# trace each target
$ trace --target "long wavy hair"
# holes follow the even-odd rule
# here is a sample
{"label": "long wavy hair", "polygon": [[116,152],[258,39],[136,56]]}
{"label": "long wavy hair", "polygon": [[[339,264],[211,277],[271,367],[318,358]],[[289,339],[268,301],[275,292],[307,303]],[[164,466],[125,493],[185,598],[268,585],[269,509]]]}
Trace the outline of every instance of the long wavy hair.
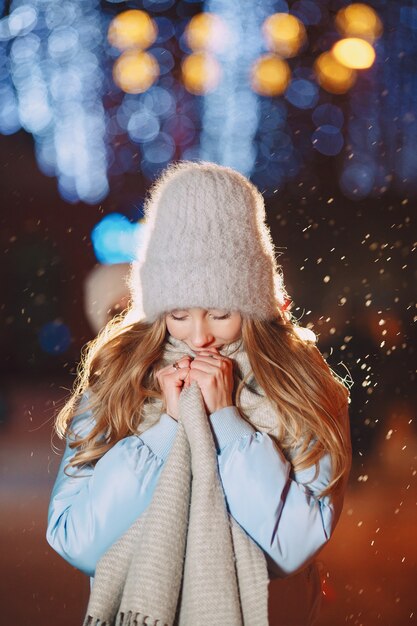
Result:
{"label": "long wavy hair", "polygon": [[[302,329],[289,311],[282,311],[278,306],[276,317],[266,322],[242,316],[242,337],[254,377],[277,411],[278,432],[277,441],[283,451],[293,450],[296,454],[290,459],[295,472],[316,464],[325,453],[330,453],[332,464],[332,480],[320,496],[331,495],[340,486],[350,466],[351,453],[350,438],[343,429],[340,416],[350,400],[346,381],[330,369],[311,337],[313,333],[306,339]],[[78,449],[67,466],[79,467],[95,463],[119,440],[140,431],[142,408],[147,400],[153,398],[163,399],[162,392],[155,374],[158,363],[162,357],[167,334],[167,329],[164,314],[152,323],[143,321],[129,322],[128,310],[110,321],[94,340],[88,343],[82,353],[72,394],[55,419],[55,430],[61,439],[71,433],[70,447]],[[89,393],[88,407],[94,415],[93,426],[86,436],[76,438],[71,427],[72,418],[81,413],[80,401],[87,389]],[[240,394],[244,384],[244,379],[235,391],[235,404],[240,408]]]}

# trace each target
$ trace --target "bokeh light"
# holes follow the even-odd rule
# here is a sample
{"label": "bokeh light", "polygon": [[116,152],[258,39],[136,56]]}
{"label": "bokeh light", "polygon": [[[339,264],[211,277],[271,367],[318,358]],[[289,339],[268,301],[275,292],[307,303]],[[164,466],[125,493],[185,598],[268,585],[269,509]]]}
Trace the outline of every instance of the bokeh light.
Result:
{"label": "bokeh light", "polygon": [[105,264],[109,264],[129,262],[133,261],[136,257],[137,251],[141,243],[143,235],[143,223],[131,223],[126,216],[118,213],[112,213],[105,216],[92,230],[91,237],[95,254],[98,261]]}
{"label": "bokeh light", "polygon": [[342,172],[339,181],[340,186],[344,194],[349,198],[355,200],[360,200],[367,197],[371,192],[373,188],[375,177],[375,168],[370,164],[357,162],[347,165]]}
{"label": "bokeh light", "polygon": [[155,40],[157,36],[157,27],[154,21],[145,11],[132,9],[119,14],[111,21],[108,31],[108,40],[111,45],[121,50],[126,50],[132,48],[143,50],[149,47]]}
{"label": "bokeh light", "polygon": [[170,51],[165,48],[157,47],[153,47],[148,51],[156,60],[159,66],[159,73],[161,76],[169,73],[174,67],[175,63],[174,58]]}
{"label": "bokeh light", "polygon": [[47,323],[42,326],[38,333],[38,337],[39,343],[43,351],[49,354],[59,355],[67,351],[71,343],[71,333],[69,327],[60,321],[56,320]]}
{"label": "bokeh light", "polygon": [[8,19],[2,21],[7,28],[11,37],[22,36],[30,32],[36,26],[38,19],[38,14],[36,8],[28,4],[24,4],[16,7],[10,14]]}
{"label": "bokeh light", "polygon": [[335,127],[340,129],[343,125],[344,121],[344,116],[341,108],[333,104],[327,103],[317,106],[317,107],[312,114],[312,119],[315,125],[318,126],[329,124]]}
{"label": "bokeh light", "polygon": [[195,52],[205,51],[206,52],[219,52],[225,49],[228,39],[228,30],[223,20],[217,14],[206,12],[193,16],[185,29],[185,37],[188,47]]}
{"label": "bokeh light", "polygon": [[323,155],[332,156],[339,154],[344,144],[343,136],[339,128],[336,127],[329,124],[325,124],[318,127],[314,132],[312,136],[312,143],[314,148]]}
{"label": "bokeh light", "polygon": [[338,31],[345,37],[357,37],[365,39],[372,43],[377,38],[381,36],[383,28],[381,20],[373,8],[363,3],[354,3],[338,11],[335,22]]}
{"label": "bokeh light", "polygon": [[298,108],[305,109],[313,108],[317,103],[319,97],[317,85],[313,82],[302,78],[297,78],[292,80],[285,94],[286,99],[292,104]]}
{"label": "bokeh light", "polygon": [[253,65],[251,71],[251,82],[253,90],[262,95],[267,96],[275,96],[284,93],[289,83],[291,76],[291,72],[288,63],[276,55],[272,54],[267,54],[260,57]]}
{"label": "bokeh light", "polygon": [[13,89],[8,84],[0,84],[0,132],[5,135],[10,135],[20,130],[21,126],[18,110],[18,103]]}
{"label": "bokeh light", "polygon": [[141,143],[153,140],[158,134],[160,130],[160,124],[157,116],[150,110],[143,106],[142,106],[130,116],[127,126],[128,133],[132,141]]}
{"label": "bokeh light", "polygon": [[113,78],[116,85],[126,93],[135,94],[142,93],[149,89],[156,80],[159,74],[159,67],[155,58],[149,52],[130,50],[123,53],[115,62],[113,68]]}
{"label": "bokeh light", "polygon": [[22,127],[33,135],[38,166],[46,175],[58,177],[58,189],[62,197],[71,204],[81,201],[93,204],[102,200],[109,191],[107,175],[106,114],[102,100],[107,81],[99,60],[104,57],[103,36],[107,29],[96,0],[86,3],[68,3],[62,5],[51,0],[44,0],[40,3],[24,3],[13,0],[9,5],[10,14],[0,19],[0,131],[8,135]]}
{"label": "bokeh light", "polygon": [[144,159],[149,163],[159,165],[167,164],[173,157],[175,153],[175,143],[172,137],[167,132],[160,132],[154,140],[143,145],[143,149]]}
{"label": "bokeh light", "polygon": [[186,57],[182,64],[182,78],[184,85],[189,92],[199,96],[214,90],[217,86],[221,78],[221,69],[219,63],[213,56],[208,53],[202,52],[196,52]]}
{"label": "bokeh light", "polygon": [[286,58],[293,57],[297,55],[304,44],[306,40],[306,32],[303,24],[296,16],[286,13],[275,13],[266,19],[263,26],[263,33],[267,44],[270,50]]}
{"label": "bokeh light", "polygon": [[343,65],[329,52],[323,52],[316,60],[314,64],[314,68],[317,80],[321,87],[327,91],[334,94],[341,94],[346,92],[352,87],[356,80],[356,73],[354,70]]}
{"label": "bokeh light", "polygon": [[332,53],[337,61],[348,68],[357,69],[367,69],[373,65],[375,58],[375,51],[371,45],[366,41],[362,39],[354,37],[350,37],[336,42],[332,49]]}

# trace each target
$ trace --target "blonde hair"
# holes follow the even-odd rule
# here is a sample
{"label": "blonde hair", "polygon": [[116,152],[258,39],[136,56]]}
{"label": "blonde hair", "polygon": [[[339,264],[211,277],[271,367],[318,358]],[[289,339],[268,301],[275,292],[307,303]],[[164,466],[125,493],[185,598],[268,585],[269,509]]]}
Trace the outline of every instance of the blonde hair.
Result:
{"label": "blonde hair", "polygon": [[[242,316],[242,338],[255,379],[277,410],[278,442],[284,452],[297,449],[291,461],[295,472],[316,464],[325,453],[330,453],[333,473],[331,482],[319,495],[330,495],[339,487],[350,466],[350,437],[343,431],[340,419],[341,409],[348,404],[349,394],[344,381],[332,371],[313,342],[306,340],[289,311],[283,313],[277,306],[277,317],[271,320],[263,321]],[[70,448],[79,448],[68,464],[75,467],[94,463],[121,439],[138,432],[143,404],[150,398],[163,398],[155,373],[157,365],[163,354],[167,331],[164,314],[151,324],[144,321],[128,322],[129,315],[125,312],[110,321],[98,336],[85,347],[79,365],[73,393],[56,417],[55,430],[62,439],[69,433],[75,434],[71,428],[72,418],[81,413],[80,400],[86,390],[90,391],[88,405],[94,416],[94,425],[87,435],[70,442]],[[240,394],[244,384],[243,380],[236,391],[236,406],[240,407]]]}

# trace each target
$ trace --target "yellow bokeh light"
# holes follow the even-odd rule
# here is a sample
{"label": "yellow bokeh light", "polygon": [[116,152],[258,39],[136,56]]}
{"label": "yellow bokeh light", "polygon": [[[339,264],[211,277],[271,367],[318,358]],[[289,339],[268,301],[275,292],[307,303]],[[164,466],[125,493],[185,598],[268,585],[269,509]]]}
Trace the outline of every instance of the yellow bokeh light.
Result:
{"label": "yellow bokeh light", "polygon": [[318,82],[322,88],[331,93],[336,94],[341,94],[346,92],[354,85],[356,78],[356,72],[352,69],[340,64],[330,52],[324,52],[315,60],[314,68]]}
{"label": "yellow bokeh light", "polygon": [[155,58],[147,52],[130,50],[123,53],[116,61],[113,68],[113,78],[116,85],[125,92],[133,94],[142,93],[151,87],[159,75],[159,67]]}
{"label": "yellow bokeh light", "polygon": [[332,48],[332,53],[336,60],[347,68],[358,69],[367,69],[373,65],[375,58],[375,52],[372,46],[365,40],[358,38],[347,38],[338,41]]}
{"label": "yellow bokeh light", "polygon": [[185,30],[185,35],[188,46],[195,52],[203,51],[210,52],[219,52],[224,50],[227,40],[227,27],[221,18],[217,14],[206,12],[194,16],[188,24]]}
{"label": "yellow bokeh light", "polygon": [[299,19],[292,15],[285,13],[276,13],[267,18],[263,25],[263,31],[268,47],[273,51],[283,57],[289,58],[297,55],[306,40],[306,33],[304,25]]}
{"label": "yellow bokeh light", "polygon": [[221,71],[220,66],[216,59],[207,53],[201,52],[196,52],[185,58],[182,64],[182,77],[184,85],[189,92],[199,96],[214,90],[217,86],[221,77]]}
{"label": "yellow bokeh light", "polygon": [[156,39],[158,30],[156,24],[146,12],[141,10],[129,10],[117,15],[110,24],[108,31],[108,40],[111,45],[121,50],[126,50],[130,48],[134,48],[143,50],[149,47]]}
{"label": "yellow bokeh light", "polygon": [[354,3],[340,10],[337,15],[335,20],[336,26],[341,34],[345,37],[357,37],[365,39],[372,42],[381,35],[383,29],[381,20],[373,8],[363,3]]}
{"label": "yellow bokeh light", "polygon": [[286,89],[291,77],[290,69],[286,61],[273,54],[266,54],[261,57],[253,64],[251,72],[251,81],[253,90],[262,95],[269,96],[281,95]]}

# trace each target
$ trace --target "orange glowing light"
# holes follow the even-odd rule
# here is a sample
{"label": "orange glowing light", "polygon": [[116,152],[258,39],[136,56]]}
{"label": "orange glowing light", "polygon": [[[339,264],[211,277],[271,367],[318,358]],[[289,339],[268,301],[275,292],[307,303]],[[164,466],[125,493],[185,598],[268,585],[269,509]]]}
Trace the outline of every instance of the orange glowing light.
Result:
{"label": "orange glowing light", "polygon": [[336,26],[341,34],[345,37],[357,37],[365,39],[371,43],[382,34],[383,29],[381,20],[373,8],[363,3],[354,3],[340,10],[337,15],[335,20]]}
{"label": "orange glowing light", "polygon": [[182,64],[182,77],[184,85],[189,92],[199,96],[214,90],[217,86],[221,77],[221,71],[220,66],[216,59],[207,53],[201,52],[196,52],[185,58]]}
{"label": "orange glowing light", "polygon": [[359,38],[346,38],[338,41],[332,48],[332,53],[336,60],[347,68],[358,69],[366,69],[372,66],[375,60],[375,52],[371,44],[364,40]]}
{"label": "orange glowing light", "polygon": [[111,45],[121,50],[126,50],[132,48],[143,50],[149,47],[156,39],[158,30],[156,24],[146,12],[141,10],[129,10],[117,15],[111,22],[108,31],[108,40]]}
{"label": "orange glowing light", "polygon": [[273,54],[267,54],[260,57],[253,65],[251,71],[251,81],[253,90],[262,95],[269,96],[281,95],[286,89],[291,77],[291,71],[286,61]]}
{"label": "orange glowing light", "polygon": [[287,58],[296,56],[306,41],[306,33],[304,25],[299,19],[292,15],[285,13],[275,13],[266,19],[263,25],[263,33],[269,49],[283,57]]}
{"label": "orange glowing light", "polygon": [[228,30],[226,25],[220,17],[213,13],[206,12],[194,16],[188,24],[185,30],[185,35],[188,46],[194,51],[219,52],[224,49],[227,41]]}
{"label": "orange glowing light", "polygon": [[315,60],[314,68],[318,82],[322,88],[331,93],[336,94],[341,94],[346,92],[354,85],[357,76],[355,71],[338,62],[334,56],[329,52],[324,52]]}
{"label": "orange glowing light", "polygon": [[159,75],[159,67],[155,58],[148,52],[131,50],[123,53],[116,61],[113,68],[113,78],[116,85],[125,92],[133,94],[142,93],[151,87]]}

